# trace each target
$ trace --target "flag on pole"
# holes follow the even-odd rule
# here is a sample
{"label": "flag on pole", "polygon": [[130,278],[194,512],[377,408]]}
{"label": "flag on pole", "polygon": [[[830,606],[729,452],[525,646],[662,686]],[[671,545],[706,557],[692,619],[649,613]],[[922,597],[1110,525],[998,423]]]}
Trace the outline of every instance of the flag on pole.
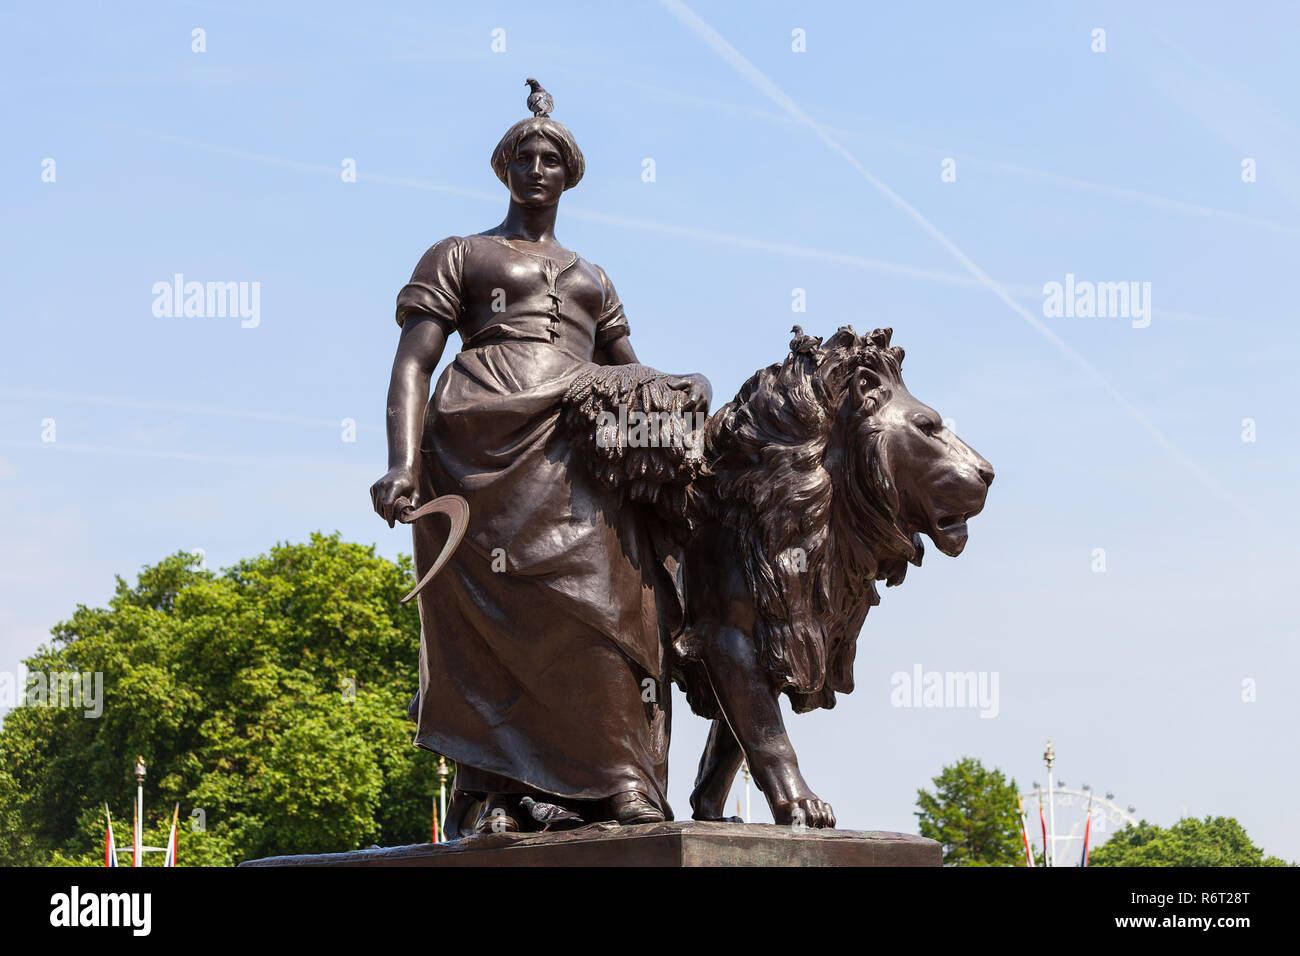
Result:
{"label": "flag on pole", "polygon": [[175,868],[177,864],[177,829],[179,805],[177,802],[174,809],[173,820],[168,840],[163,866]]}
{"label": "flag on pole", "polygon": [[106,812],[107,824],[105,848],[105,867],[117,867],[116,856],[116,849],[111,820],[111,815],[107,803],[105,807]]}
{"label": "flag on pole", "polygon": [[138,801],[133,800],[133,815],[134,819],[133,826],[132,867],[140,867],[142,864],[142,846],[143,842],[141,829],[140,812]]}
{"label": "flag on pole", "polygon": [[1034,865],[1029,838],[1027,832],[1027,822],[1023,806],[1023,799],[1018,796],[1018,807],[1019,817],[1022,828],[1022,834],[1027,860],[1027,867],[1033,867]]}
{"label": "flag on pole", "polygon": [[1089,845],[1092,799],[1091,792],[1088,807],[1081,861],[1080,865],[1086,868],[1089,864]]}
{"label": "flag on pole", "polygon": [[436,797],[432,800],[432,831],[433,843],[439,843],[443,841],[440,838],[438,814],[438,801]]}
{"label": "flag on pole", "polygon": [[1048,845],[1046,827],[1046,819],[1040,795],[1039,805],[1040,813],[1040,820],[1042,828],[1042,833],[1044,857],[1044,866],[1051,866],[1051,860],[1048,851]]}

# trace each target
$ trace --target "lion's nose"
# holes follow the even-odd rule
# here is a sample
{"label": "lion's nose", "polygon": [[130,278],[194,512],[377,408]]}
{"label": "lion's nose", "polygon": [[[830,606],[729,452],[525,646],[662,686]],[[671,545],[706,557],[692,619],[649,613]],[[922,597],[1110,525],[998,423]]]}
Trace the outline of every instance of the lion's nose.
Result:
{"label": "lion's nose", "polygon": [[990,486],[995,476],[994,471],[990,463],[982,460],[978,467],[978,473],[986,486]]}

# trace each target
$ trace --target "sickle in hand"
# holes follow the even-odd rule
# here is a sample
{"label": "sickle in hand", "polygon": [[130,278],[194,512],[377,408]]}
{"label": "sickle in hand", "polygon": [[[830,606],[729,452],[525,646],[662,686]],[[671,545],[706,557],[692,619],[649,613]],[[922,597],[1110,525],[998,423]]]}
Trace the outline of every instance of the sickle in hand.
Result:
{"label": "sickle in hand", "polygon": [[468,525],[469,515],[468,502],[460,495],[450,494],[440,496],[418,507],[414,507],[408,498],[400,497],[396,500],[394,510],[400,523],[410,524],[430,514],[438,513],[447,515],[451,523],[450,532],[439,556],[413,589],[400,602],[407,603],[425,587],[445,564],[463,538]]}

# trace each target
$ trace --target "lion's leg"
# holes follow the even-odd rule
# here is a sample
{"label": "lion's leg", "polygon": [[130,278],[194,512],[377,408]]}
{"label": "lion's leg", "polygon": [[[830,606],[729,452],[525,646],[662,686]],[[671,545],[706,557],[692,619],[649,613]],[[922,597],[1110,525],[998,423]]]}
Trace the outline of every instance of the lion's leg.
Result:
{"label": "lion's leg", "polygon": [[766,797],[775,822],[782,824],[797,822],[814,827],[835,827],[833,810],[810,789],[801,774],[796,756],[785,729],[778,692],[758,658],[754,641],[743,632],[733,627],[718,627],[705,640],[704,659],[711,683],[731,730],[743,751],[756,784]]}
{"label": "lion's leg", "polygon": [[718,719],[713,721],[702,757],[690,802],[695,820],[717,821],[726,818],[725,801],[731,789],[734,779],[744,760],[743,751],[725,720]]}

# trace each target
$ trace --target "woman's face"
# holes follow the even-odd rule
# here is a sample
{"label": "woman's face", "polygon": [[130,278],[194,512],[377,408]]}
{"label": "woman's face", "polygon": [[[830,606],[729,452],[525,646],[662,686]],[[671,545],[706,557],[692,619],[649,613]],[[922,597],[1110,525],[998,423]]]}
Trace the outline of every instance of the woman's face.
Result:
{"label": "woman's face", "polygon": [[557,203],[564,189],[567,172],[561,153],[548,139],[539,134],[532,134],[521,141],[507,170],[508,187],[513,200],[520,205],[531,208],[548,206]]}

